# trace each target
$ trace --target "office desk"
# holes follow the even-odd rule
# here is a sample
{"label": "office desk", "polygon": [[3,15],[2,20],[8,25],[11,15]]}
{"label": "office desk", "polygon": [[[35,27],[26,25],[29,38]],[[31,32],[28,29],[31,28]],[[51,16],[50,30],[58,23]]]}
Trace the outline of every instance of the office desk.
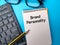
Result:
{"label": "office desk", "polygon": [[[45,4],[44,2],[46,8],[48,8],[48,13],[50,26],[51,33],[52,39],[52,45],[60,45],[60,0],[45,0]],[[18,20],[20,25],[21,25],[22,30],[24,31],[24,29],[23,18],[22,11],[25,9],[34,9],[27,6],[26,5],[24,0],[22,0],[20,4],[16,5],[12,5],[14,11]],[[5,4],[3,3],[7,3],[3,0],[0,0],[0,5]]]}

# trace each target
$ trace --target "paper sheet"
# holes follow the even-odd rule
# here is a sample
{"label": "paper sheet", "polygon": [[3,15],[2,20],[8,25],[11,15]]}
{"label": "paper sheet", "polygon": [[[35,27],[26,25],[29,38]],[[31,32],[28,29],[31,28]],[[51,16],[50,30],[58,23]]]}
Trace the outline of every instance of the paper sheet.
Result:
{"label": "paper sheet", "polygon": [[24,23],[25,31],[30,30],[30,32],[26,35],[27,45],[51,45],[51,39],[50,30],[48,16],[48,12],[46,8],[41,8],[43,9],[30,10],[24,10],[22,14],[23,14]]}

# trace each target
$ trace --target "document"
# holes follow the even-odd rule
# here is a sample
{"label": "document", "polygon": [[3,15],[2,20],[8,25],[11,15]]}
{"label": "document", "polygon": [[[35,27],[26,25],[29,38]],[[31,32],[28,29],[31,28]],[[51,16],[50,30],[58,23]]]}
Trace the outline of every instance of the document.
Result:
{"label": "document", "polygon": [[26,31],[30,30],[28,34],[26,36],[27,45],[51,45],[52,41],[51,43],[51,37],[49,23],[48,12],[47,8],[40,8],[42,9],[29,10],[23,10],[22,15],[23,13],[23,18],[25,30]]}

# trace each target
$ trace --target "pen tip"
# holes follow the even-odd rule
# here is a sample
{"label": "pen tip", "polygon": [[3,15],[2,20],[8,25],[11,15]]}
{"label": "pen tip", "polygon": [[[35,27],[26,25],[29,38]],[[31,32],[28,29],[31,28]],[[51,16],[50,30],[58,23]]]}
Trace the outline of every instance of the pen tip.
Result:
{"label": "pen tip", "polygon": [[29,33],[30,30],[29,30],[25,32],[27,33],[25,34]]}

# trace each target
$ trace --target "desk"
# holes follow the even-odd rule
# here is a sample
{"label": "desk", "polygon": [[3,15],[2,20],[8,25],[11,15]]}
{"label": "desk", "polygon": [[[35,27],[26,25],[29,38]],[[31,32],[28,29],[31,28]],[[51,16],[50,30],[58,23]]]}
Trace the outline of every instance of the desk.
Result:
{"label": "desk", "polygon": [[[60,3],[59,5],[60,1],[60,0],[45,0],[45,4],[44,2],[46,8],[47,6],[48,9],[48,13],[50,26],[51,31],[52,41],[53,44],[51,45],[60,45]],[[24,31],[24,29],[23,18],[22,11],[25,9],[34,9],[27,6],[26,5],[24,1],[25,0],[22,0],[20,4],[16,5],[12,5],[14,11],[18,20],[19,24],[20,24],[23,31]],[[0,0],[0,5],[5,4],[3,3],[7,3],[3,0]]]}

